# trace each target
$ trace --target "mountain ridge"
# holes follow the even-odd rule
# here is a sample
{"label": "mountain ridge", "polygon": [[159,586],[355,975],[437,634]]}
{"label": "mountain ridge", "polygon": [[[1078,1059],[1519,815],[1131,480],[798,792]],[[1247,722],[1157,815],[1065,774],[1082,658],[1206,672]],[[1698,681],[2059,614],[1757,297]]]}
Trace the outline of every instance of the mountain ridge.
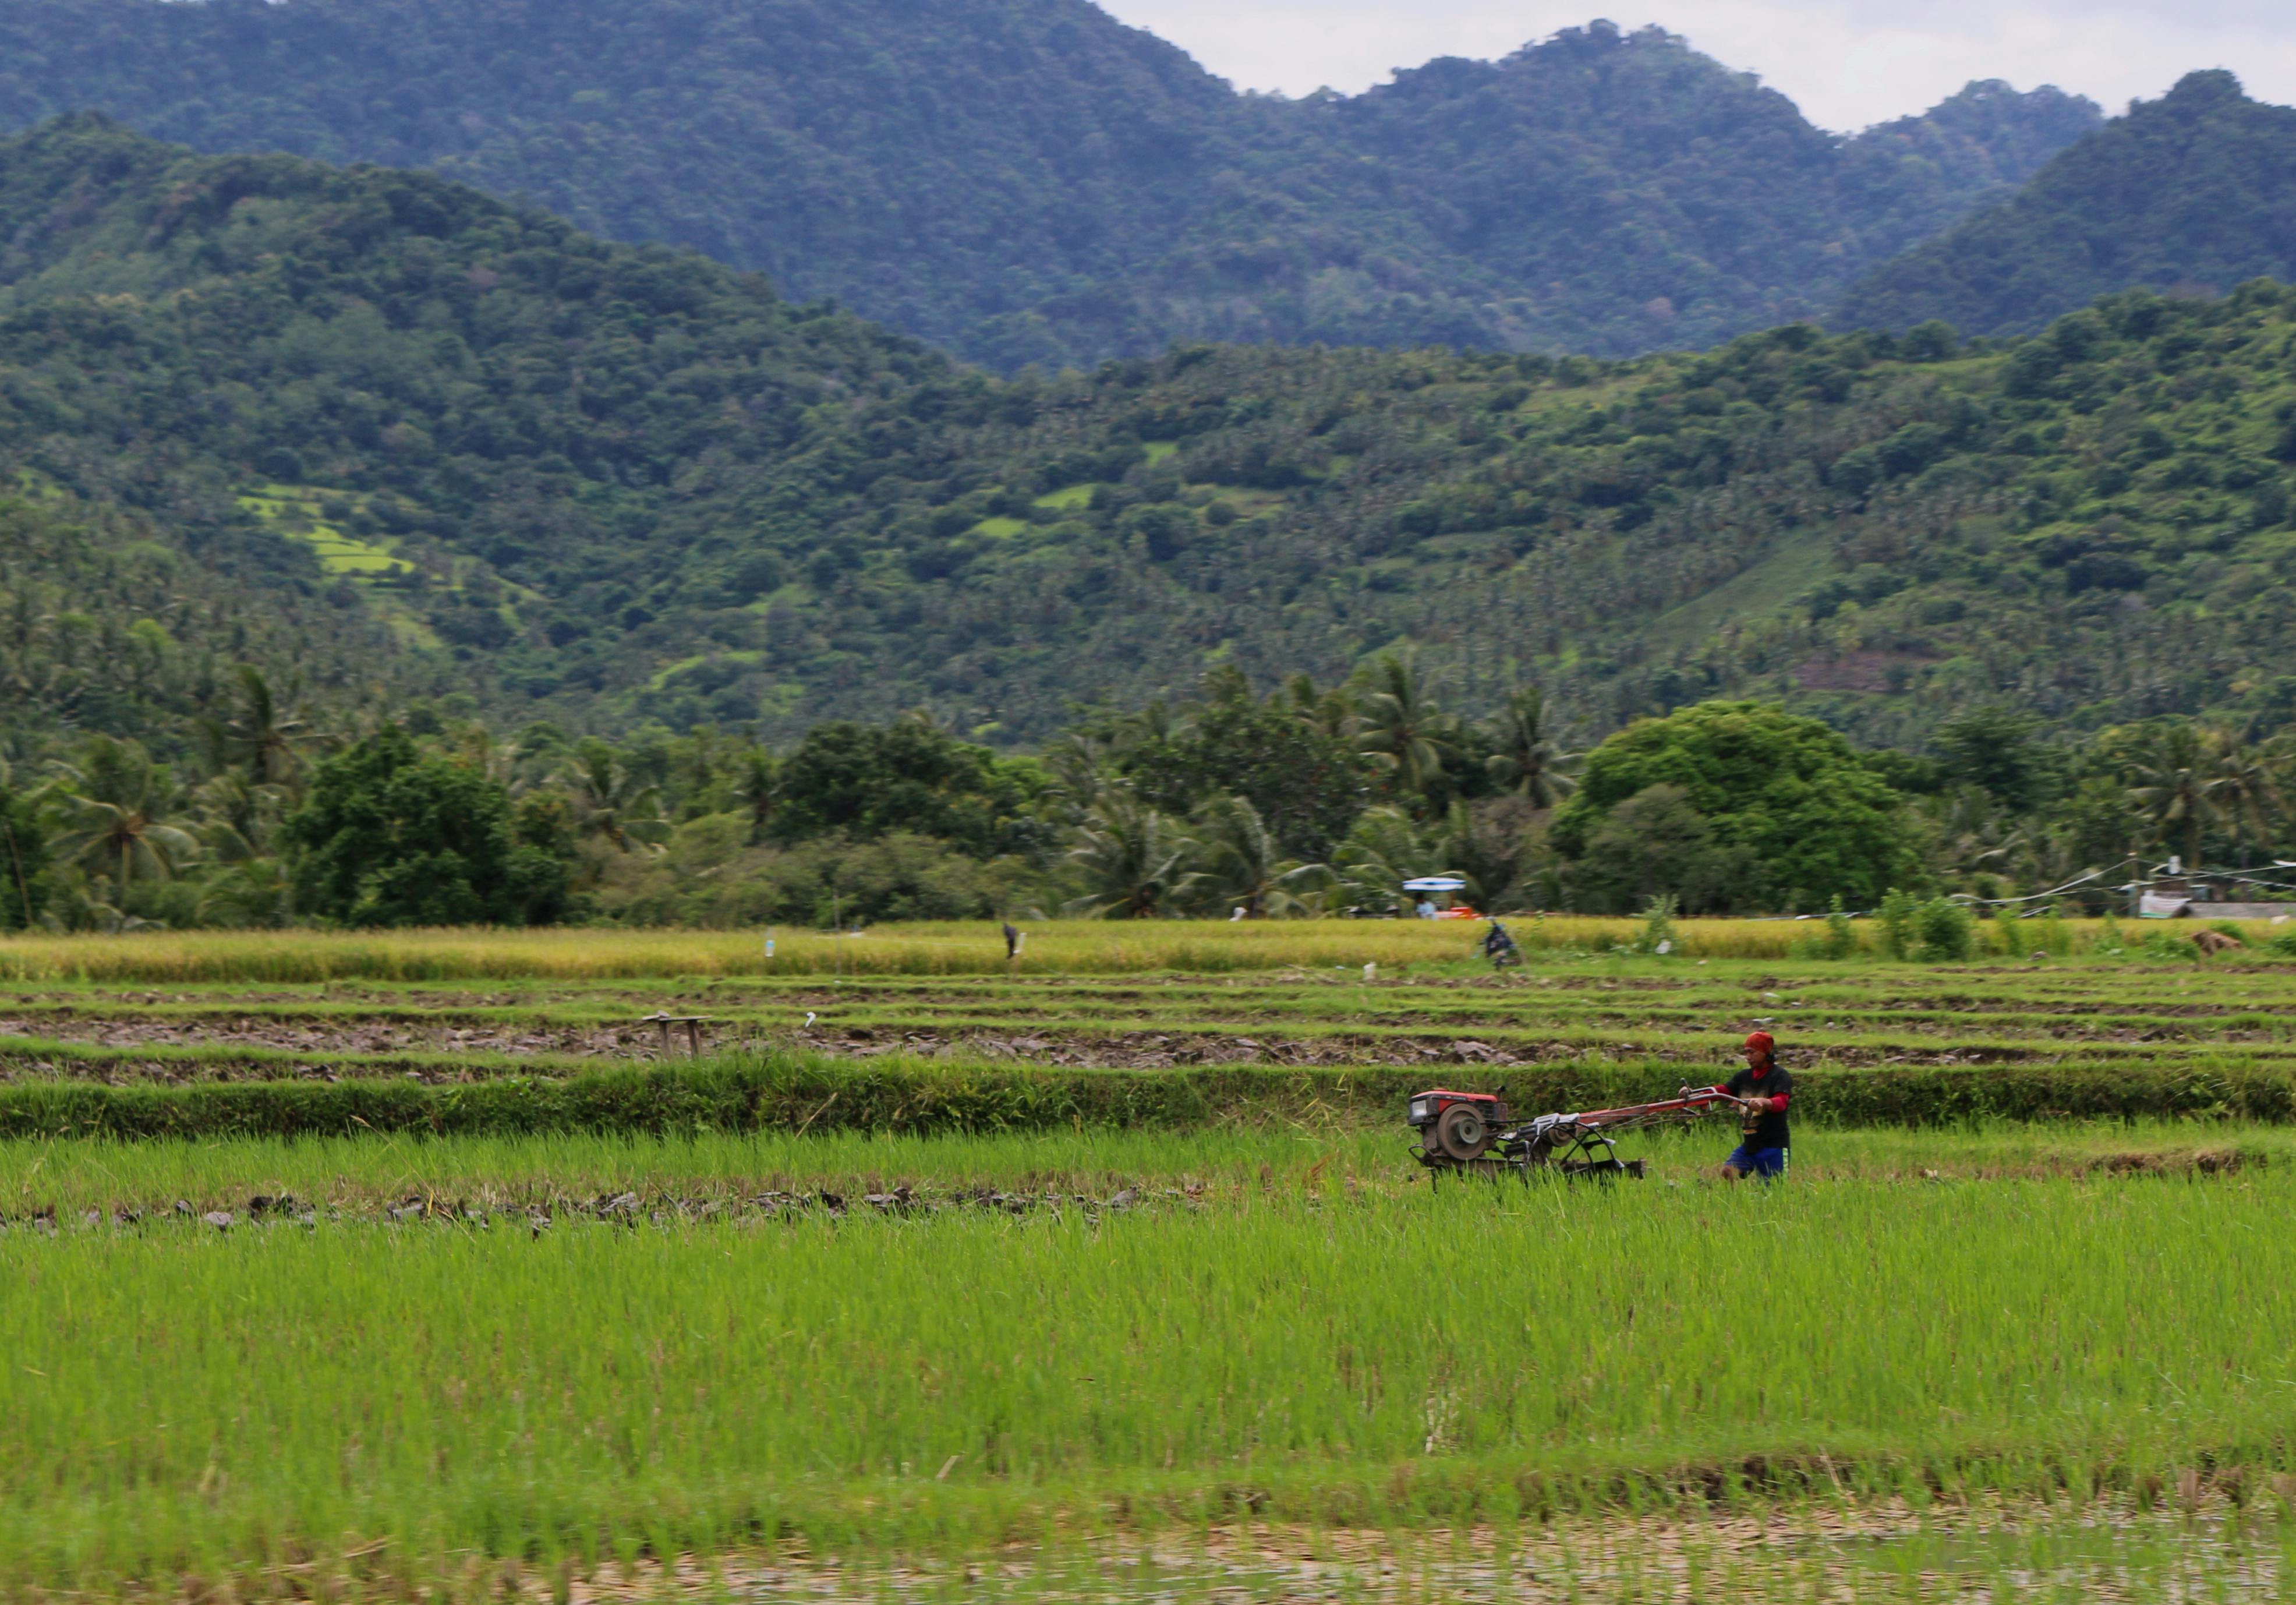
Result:
{"label": "mountain ridge", "polygon": [[1972,334],[2028,334],[2103,296],[2134,288],[2215,296],[2256,276],[2296,277],[2296,226],[2284,199],[2296,192],[2296,110],[2252,101],[2227,70],[2189,73],[2160,99],[2142,102],[2051,159],[2022,189],[1878,267],[1850,288],[1831,320],[1838,326],[1904,327],[1937,318]]}
{"label": "mountain ridge", "polygon": [[2280,606],[2295,550],[2295,293],[2261,282],[2213,301],[2120,296],[2008,346],[1962,348],[1946,330],[1838,336],[1790,323],[1714,350],[1617,362],[1440,350],[1192,346],[1084,373],[1001,381],[835,309],[785,302],[761,279],[667,247],[615,245],[434,176],[266,156],[202,157],[80,113],[0,145],[0,461],[170,545],[174,558],[340,610],[334,637],[381,641],[340,683],[457,684],[504,720],[551,717],[576,728],[746,726],[781,740],[829,718],[884,719],[920,705],[1005,743],[1045,739],[1085,700],[1129,706],[1185,694],[1222,665],[1264,686],[1302,670],[1327,684],[1381,652],[1413,645],[1470,712],[1529,680],[1594,729],[1711,695],[1781,697],[1871,742],[1905,741],[1965,708],[2005,697],[2080,726],[2165,711],[2296,712],[2296,617]]}
{"label": "mountain ridge", "polygon": [[827,297],[1003,372],[1158,354],[1175,340],[1461,346],[1612,355],[1706,343],[1826,308],[1860,267],[1936,232],[2096,123],[2097,109],[2071,95],[1979,85],[1929,113],[1846,138],[1812,127],[1786,100],[1657,29],[1570,29],[1495,62],[1436,61],[1363,95],[1291,102],[1238,94],[1171,46],[1075,0],[671,0],[636,10],[596,0],[0,0],[0,130],[88,108],[214,153],[271,148],[330,160],[433,168],[494,193],[529,200],[606,237],[683,244],[769,276],[794,300]]}

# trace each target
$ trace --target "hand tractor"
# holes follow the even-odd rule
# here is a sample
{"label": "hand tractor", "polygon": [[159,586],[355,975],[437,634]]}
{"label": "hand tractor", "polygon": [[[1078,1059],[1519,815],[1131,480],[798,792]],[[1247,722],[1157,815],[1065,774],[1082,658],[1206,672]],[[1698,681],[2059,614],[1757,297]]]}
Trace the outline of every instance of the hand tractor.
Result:
{"label": "hand tractor", "polygon": [[1438,1182],[1443,1174],[1557,1174],[1565,1178],[1644,1176],[1644,1160],[1621,1161],[1616,1155],[1615,1134],[1642,1126],[1693,1121],[1718,1105],[1738,1106],[1738,1100],[1717,1088],[1685,1088],[1672,1100],[1593,1111],[1544,1114],[1517,1124],[1502,1095],[1434,1089],[1413,1096],[1407,1120],[1419,1139],[1413,1153]]}

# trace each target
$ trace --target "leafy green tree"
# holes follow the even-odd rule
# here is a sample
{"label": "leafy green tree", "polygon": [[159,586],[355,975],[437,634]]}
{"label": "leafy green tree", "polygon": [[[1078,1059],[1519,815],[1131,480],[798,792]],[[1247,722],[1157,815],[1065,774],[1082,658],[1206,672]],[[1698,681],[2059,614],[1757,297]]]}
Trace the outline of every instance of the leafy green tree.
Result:
{"label": "leafy green tree", "polygon": [[1715,847],[1742,855],[1746,875],[1731,899],[1738,913],[1766,907],[1816,912],[1838,893],[1858,906],[1868,906],[1914,870],[1911,836],[1899,798],[1836,732],[1767,703],[1717,701],[1700,704],[1662,718],[1640,720],[1601,743],[1587,760],[1579,789],[1556,815],[1551,839],[1567,859],[1585,859],[1598,831],[1623,803],[1654,786],[1677,788],[1680,805],[1708,823]]}
{"label": "leafy green tree", "polygon": [[1734,913],[1764,877],[1751,848],[1722,842],[1712,822],[1696,808],[1685,786],[1662,781],[1633,793],[1595,823],[1563,877],[1571,906],[1588,913],[1626,915],[1661,898],[1674,898],[1680,911],[1693,914]]}
{"label": "leafy green tree", "polygon": [[1349,740],[1320,726],[1288,692],[1257,701],[1241,679],[1212,687],[1214,693],[1184,725],[1168,725],[1124,750],[1119,765],[1141,793],[1168,811],[1186,812],[1212,800],[1233,797],[1246,800],[1287,856],[1316,861],[1327,856],[1363,807],[1368,777]]}
{"label": "leafy green tree", "polygon": [[2276,766],[2264,749],[2241,741],[2232,731],[2221,732],[2216,791],[2219,815],[2231,833],[2234,853],[2245,860],[2249,847],[2267,840],[2287,807]]}
{"label": "leafy green tree", "polygon": [[1944,779],[1980,787],[2005,807],[2021,814],[2041,807],[2057,794],[2062,779],[2050,750],[2038,738],[2039,720],[2030,713],[1997,704],[1975,708],[1946,721],[1939,729],[1934,743],[1946,756]]}
{"label": "leafy green tree", "polygon": [[206,881],[200,889],[194,913],[200,924],[235,929],[279,929],[292,923],[296,912],[293,877],[285,865],[275,858],[256,858],[231,864]]}
{"label": "leafy green tree", "polygon": [[898,831],[944,838],[983,855],[1028,843],[1029,813],[1050,780],[1033,760],[999,758],[986,748],[961,741],[928,721],[905,717],[882,726],[840,721],[816,725],[781,761],[772,835],[788,842],[837,832],[865,839]]}
{"label": "leafy green tree", "polygon": [[749,840],[753,847],[767,839],[783,794],[780,767],[773,755],[762,746],[752,746],[745,749],[737,760],[733,794],[749,818]]}
{"label": "leafy green tree", "polygon": [[1530,876],[1538,858],[1538,835],[1533,810],[1518,796],[1475,799],[1455,798],[1432,838],[1435,849],[1452,872],[1466,882],[1463,896],[1472,907],[1488,913],[1517,906],[1529,899]]}
{"label": "leafy green tree", "polygon": [[570,873],[562,838],[540,845],[519,840],[509,797],[502,783],[464,765],[423,753],[403,728],[392,724],[318,766],[301,807],[285,822],[284,837],[295,852],[295,878],[301,905],[310,913],[353,926],[418,926],[486,923],[525,925],[554,922],[564,913]]}

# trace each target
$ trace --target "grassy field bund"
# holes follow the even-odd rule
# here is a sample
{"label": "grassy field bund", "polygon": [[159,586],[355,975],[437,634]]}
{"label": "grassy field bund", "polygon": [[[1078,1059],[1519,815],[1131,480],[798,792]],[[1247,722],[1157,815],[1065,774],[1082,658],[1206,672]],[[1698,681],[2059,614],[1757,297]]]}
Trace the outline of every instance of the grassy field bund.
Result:
{"label": "grassy field bund", "polygon": [[[1687,954],[1603,953],[1586,929],[1496,976],[1469,956],[1473,927],[1392,922],[1250,928],[1050,927],[1009,973],[993,928],[778,938],[772,974],[754,938],[616,932],[32,939],[0,950],[0,1592],[11,1599],[390,1600],[735,1598],[1915,1600],[2281,1598],[2296,1541],[2296,968],[2254,949],[2208,962],[2074,926],[2058,954],[1936,965],[1728,952],[1729,933],[1686,923]],[[1641,1184],[1431,1187],[1406,1154],[1399,1101],[1425,1084],[1507,1086],[1520,1108],[1581,1107],[1715,1077],[1755,1023],[1776,1033],[1802,1085],[1792,1183],[1734,1191],[1713,1178],[1726,1124],[1628,1139],[1652,1167]],[[659,1013],[708,1016],[703,1054],[662,1053]]]}

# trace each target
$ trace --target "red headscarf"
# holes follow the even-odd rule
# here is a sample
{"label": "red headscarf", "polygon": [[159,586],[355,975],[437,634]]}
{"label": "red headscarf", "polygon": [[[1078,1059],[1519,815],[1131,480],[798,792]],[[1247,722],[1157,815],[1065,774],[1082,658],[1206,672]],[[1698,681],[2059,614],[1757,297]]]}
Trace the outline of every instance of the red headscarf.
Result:
{"label": "red headscarf", "polygon": [[1775,1042],[1770,1033],[1764,1031],[1755,1031],[1746,1037],[1744,1046],[1750,1051],[1758,1050],[1767,1056],[1773,1054]]}

